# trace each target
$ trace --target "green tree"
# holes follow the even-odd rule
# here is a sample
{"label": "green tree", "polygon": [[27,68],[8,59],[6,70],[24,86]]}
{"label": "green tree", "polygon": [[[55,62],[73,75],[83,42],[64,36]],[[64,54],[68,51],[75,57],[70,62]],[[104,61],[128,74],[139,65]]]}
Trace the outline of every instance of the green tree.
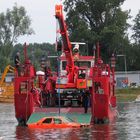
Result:
{"label": "green tree", "polygon": [[56,70],[56,64],[57,66],[56,62],[57,64],[56,58],[50,58],[47,56],[56,56],[57,54],[55,50],[55,45],[53,44],[47,43],[37,44],[39,43],[35,43],[33,44],[29,44],[29,48],[28,52],[33,52],[29,54],[29,56],[32,61],[35,65],[37,70],[40,70],[40,61],[42,57],[45,57],[46,59],[46,61],[50,61],[51,65],[51,68],[53,71]]}
{"label": "green tree", "polygon": [[140,9],[134,20],[134,25],[132,29],[133,29],[134,35],[133,33],[132,37],[135,41],[136,44],[140,44]]}
{"label": "green tree", "polygon": [[[36,70],[41,70],[40,63],[40,59],[41,61],[42,56],[45,56],[46,60],[50,61],[48,60],[50,60],[51,66],[51,68],[53,71],[57,69],[56,68],[57,63],[56,58],[48,58],[48,56],[54,56],[52,55],[56,56],[57,55],[55,50],[55,46],[54,44],[46,43],[38,44],[40,43],[32,43],[34,44],[29,44],[28,48],[27,49],[27,55],[28,57],[31,61],[34,66],[35,66]],[[24,49],[22,44],[16,44],[13,49],[12,57],[12,61],[18,49],[19,53],[20,51],[20,56],[21,62],[24,62]]]}
{"label": "green tree", "polygon": [[15,4],[13,7],[13,9],[7,9],[6,13],[2,12],[1,14],[0,12],[0,54],[1,56],[0,61],[4,63],[0,63],[0,68],[4,67],[11,61],[7,60],[10,59],[11,54],[13,47],[12,47],[14,43],[16,43],[18,38],[21,36],[25,35],[29,35],[35,32],[33,30],[30,26],[31,26],[31,20],[27,14],[27,13],[24,7],[19,7]]}
{"label": "green tree", "polygon": [[67,12],[67,17],[66,21],[68,25],[68,29],[70,34],[70,37],[72,41],[82,41],[92,43],[98,41],[102,44],[103,47],[102,52],[104,52],[104,58],[106,58],[111,55],[111,54],[114,50],[118,52],[118,47],[123,46],[124,38],[125,40],[127,39],[127,35],[126,33],[127,29],[129,26],[127,22],[127,20],[129,17],[129,11],[122,11],[121,6],[125,0],[65,0],[64,2],[65,8],[66,14]]}
{"label": "green tree", "polygon": [[8,9],[7,9],[6,13],[1,13],[0,16],[0,42],[1,46],[4,46],[8,44],[12,45],[17,42],[18,37],[25,35],[29,35],[35,32],[33,30],[30,26],[31,24],[31,20],[27,14],[27,13],[24,7],[18,7],[16,4],[14,5],[12,10]]}

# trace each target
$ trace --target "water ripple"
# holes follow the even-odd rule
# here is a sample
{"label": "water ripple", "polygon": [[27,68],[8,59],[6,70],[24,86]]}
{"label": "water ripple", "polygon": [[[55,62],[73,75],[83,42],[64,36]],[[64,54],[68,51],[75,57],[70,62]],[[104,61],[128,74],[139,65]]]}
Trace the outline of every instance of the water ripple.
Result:
{"label": "water ripple", "polygon": [[57,140],[94,140],[139,140],[140,138],[139,131],[140,133],[140,108],[139,104],[135,103],[119,103],[118,106],[119,118],[113,124],[103,125],[95,125],[90,128],[69,129],[30,129],[26,127],[21,127],[17,126],[17,122],[14,116],[14,108],[13,104],[0,104],[0,140]]}

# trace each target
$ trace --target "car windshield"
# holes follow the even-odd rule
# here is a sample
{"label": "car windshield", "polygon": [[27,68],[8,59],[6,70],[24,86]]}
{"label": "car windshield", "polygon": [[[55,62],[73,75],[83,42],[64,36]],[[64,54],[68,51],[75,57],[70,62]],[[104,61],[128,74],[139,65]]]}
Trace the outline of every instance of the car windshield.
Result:
{"label": "car windshield", "polygon": [[47,118],[41,123],[45,123],[50,124],[52,122],[52,118]]}

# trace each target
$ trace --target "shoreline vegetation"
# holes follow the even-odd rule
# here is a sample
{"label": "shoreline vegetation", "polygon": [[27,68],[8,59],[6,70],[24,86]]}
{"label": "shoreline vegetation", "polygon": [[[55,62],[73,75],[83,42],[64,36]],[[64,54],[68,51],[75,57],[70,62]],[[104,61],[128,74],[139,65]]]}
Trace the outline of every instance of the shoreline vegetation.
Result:
{"label": "shoreline vegetation", "polygon": [[140,87],[138,88],[130,88],[120,89],[116,89],[116,92],[117,102],[130,102],[135,101],[140,94]]}

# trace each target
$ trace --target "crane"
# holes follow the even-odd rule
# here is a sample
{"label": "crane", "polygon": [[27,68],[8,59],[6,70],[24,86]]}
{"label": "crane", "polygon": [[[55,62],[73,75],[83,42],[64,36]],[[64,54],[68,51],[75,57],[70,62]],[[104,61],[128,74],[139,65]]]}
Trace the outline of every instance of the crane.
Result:
{"label": "crane", "polygon": [[8,72],[9,71],[15,73],[15,68],[10,65],[7,65],[3,73],[0,81],[0,85],[2,85],[6,76]]}
{"label": "crane", "polygon": [[55,10],[55,16],[57,19],[59,23],[60,27],[60,33],[62,37],[63,46],[65,55],[66,56],[67,64],[68,77],[68,81],[69,83],[73,83],[74,81],[74,62],[72,53],[71,49],[72,51],[72,46],[68,36],[66,24],[64,20],[62,9],[62,5],[56,5]]}

